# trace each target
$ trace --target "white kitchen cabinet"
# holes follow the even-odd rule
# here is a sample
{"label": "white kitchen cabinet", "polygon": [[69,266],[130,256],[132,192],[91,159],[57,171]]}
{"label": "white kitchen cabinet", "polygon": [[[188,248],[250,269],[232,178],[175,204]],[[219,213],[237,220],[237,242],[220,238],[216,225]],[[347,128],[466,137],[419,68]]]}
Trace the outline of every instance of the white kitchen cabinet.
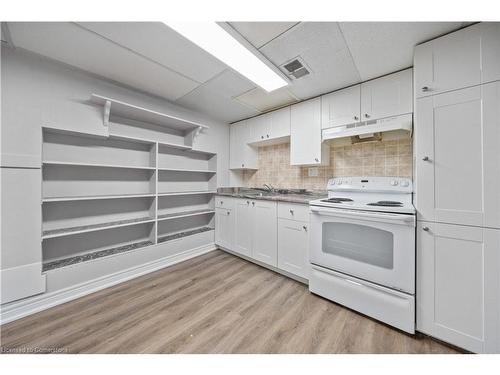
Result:
{"label": "white kitchen cabinet", "polygon": [[413,112],[413,90],[412,79],[413,69],[407,69],[402,71],[369,81],[365,82],[361,84],[361,121],[370,121]]}
{"label": "white kitchen cabinet", "polygon": [[253,212],[253,229],[252,258],[269,265],[276,267],[277,265],[277,206],[276,202],[265,201],[261,200],[255,200],[251,202],[251,208]]}
{"label": "white kitchen cabinet", "polygon": [[423,44],[416,46],[414,55],[415,85],[416,97],[423,97],[449,91],[477,85],[483,83],[491,82],[500,79],[500,23],[480,23],[433,40]]}
{"label": "white kitchen cabinet", "polygon": [[257,169],[258,161],[258,150],[248,144],[251,140],[251,129],[246,120],[230,125],[230,169]]}
{"label": "white kitchen cabinet", "polygon": [[234,206],[234,246],[230,249],[242,255],[250,257],[252,256],[252,237],[254,233],[253,229],[254,221],[254,211],[252,207],[250,199],[236,199]]}
{"label": "white kitchen cabinet", "polygon": [[322,117],[321,121],[322,129],[361,122],[360,108],[361,94],[361,85],[356,85],[351,87],[328,94],[321,97],[321,103]]}
{"label": "white kitchen cabinet", "polygon": [[500,228],[500,147],[499,143],[500,135],[500,82],[492,83],[418,99],[417,104],[415,131],[415,155],[416,161],[415,178],[416,186],[415,203],[419,220]]}
{"label": "white kitchen cabinet", "polygon": [[215,208],[215,244],[227,249],[232,249],[234,246],[234,233],[235,225],[234,214],[232,210],[228,209],[220,208]]}
{"label": "white kitchen cabinet", "polygon": [[286,107],[247,120],[248,124],[252,130],[251,143],[259,145],[266,145],[287,142],[290,136],[290,107]]}
{"label": "white kitchen cabinet", "polygon": [[500,288],[499,278],[500,266],[499,254],[500,238],[500,230],[435,223],[419,222],[417,228],[417,329],[427,334],[465,349],[479,353],[499,351],[499,310]]}
{"label": "white kitchen cabinet", "polygon": [[278,268],[293,274],[307,279],[309,276],[308,272],[309,266],[309,240],[308,233],[309,223],[305,222],[279,218],[278,221]]}
{"label": "white kitchen cabinet", "polygon": [[290,148],[290,165],[329,165],[329,146],[322,143],[321,124],[321,97],[309,100],[291,106],[291,125]]}
{"label": "white kitchen cabinet", "polygon": [[45,292],[45,277],[42,273],[41,222],[41,170],[25,168],[1,168],[0,172],[1,192],[1,259],[1,303],[6,303],[40,293]]}

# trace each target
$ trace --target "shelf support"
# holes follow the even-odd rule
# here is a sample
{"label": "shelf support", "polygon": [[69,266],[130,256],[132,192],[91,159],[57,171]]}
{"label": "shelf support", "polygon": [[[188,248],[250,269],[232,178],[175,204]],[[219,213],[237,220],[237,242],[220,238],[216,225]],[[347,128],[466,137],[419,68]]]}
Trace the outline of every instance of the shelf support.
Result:
{"label": "shelf support", "polygon": [[104,126],[108,131],[109,129],[109,119],[110,117],[111,101],[107,99],[104,105],[104,109],[103,120]]}

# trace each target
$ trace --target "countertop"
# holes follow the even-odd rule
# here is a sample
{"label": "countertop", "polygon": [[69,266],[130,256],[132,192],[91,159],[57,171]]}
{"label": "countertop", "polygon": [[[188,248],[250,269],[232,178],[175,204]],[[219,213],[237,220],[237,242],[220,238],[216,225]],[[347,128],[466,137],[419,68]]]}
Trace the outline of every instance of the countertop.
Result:
{"label": "countertop", "polygon": [[239,198],[253,199],[275,201],[303,204],[309,204],[309,201],[328,197],[327,191],[309,191],[303,194],[301,193],[289,193],[285,194],[275,193],[271,193],[264,191],[247,188],[219,188],[217,191],[217,195],[222,196],[227,196]]}

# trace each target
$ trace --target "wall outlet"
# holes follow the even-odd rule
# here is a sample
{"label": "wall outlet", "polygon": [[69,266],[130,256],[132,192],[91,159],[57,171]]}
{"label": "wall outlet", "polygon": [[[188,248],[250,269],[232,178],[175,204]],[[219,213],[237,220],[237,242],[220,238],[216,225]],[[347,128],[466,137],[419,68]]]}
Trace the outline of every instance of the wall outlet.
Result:
{"label": "wall outlet", "polygon": [[308,176],[311,177],[318,177],[319,173],[319,169],[316,167],[311,167],[313,168],[308,168]]}

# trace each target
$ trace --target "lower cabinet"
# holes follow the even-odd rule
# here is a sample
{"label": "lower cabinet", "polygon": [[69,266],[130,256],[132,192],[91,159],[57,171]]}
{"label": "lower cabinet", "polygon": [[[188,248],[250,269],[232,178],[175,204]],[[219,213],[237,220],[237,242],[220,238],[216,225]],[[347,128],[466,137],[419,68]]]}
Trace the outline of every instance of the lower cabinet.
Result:
{"label": "lower cabinet", "polygon": [[282,270],[305,279],[309,278],[309,243],[308,239],[309,215],[309,205],[250,199],[218,197],[216,201],[215,232],[215,243],[221,247],[262,263]]}
{"label": "lower cabinet", "polygon": [[276,267],[278,254],[277,247],[277,203],[267,201],[257,200],[252,202],[253,218],[252,253],[252,257],[257,260],[266,264]]}
{"label": "lower cabinet", "polygon": [[308,279],[309,275],[309,266],[308,251],[309,247],[308,230],[309,224],[310,223],[279,218],[278,221],[278,268],[304,278]]}
{"label": "lower cabinet", "polygon": [[228,249],[232,249],[234,245],[234,215],[231,209],[216,208],[215,219],[215,243],[223,247]]}
{"label": "lower cabinet", "polygon": [[500,230],[438,223],[419,222],[417,226],[417,330],[470,351],[480,353],[500,352],[500,313],[499,309],[500,295],[500,258],[499,254]]}

